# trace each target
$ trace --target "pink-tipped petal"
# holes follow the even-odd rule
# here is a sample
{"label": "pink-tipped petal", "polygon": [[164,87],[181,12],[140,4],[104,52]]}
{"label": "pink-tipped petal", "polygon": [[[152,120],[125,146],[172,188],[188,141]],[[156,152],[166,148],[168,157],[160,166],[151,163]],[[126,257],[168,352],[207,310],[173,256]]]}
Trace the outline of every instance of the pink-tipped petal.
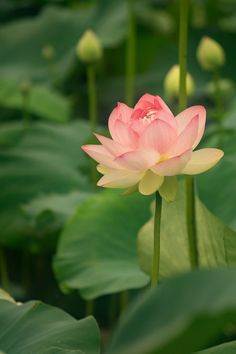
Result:
{"label": "pink-tipped petal", "polygon": [[119,168],[119,166],[114,160],[114,156],[109,152],[101,145],[94,145],[90,144],[92,145],[83,145],[81,148],[91,157],[96,161],[101,164],[107,166],[111,168]]}
{"label": "pink-tipped petal", "polygon": [[172,112],[171,111],[164,101],[162,100],[160,96],[157,96],[149,94],[144,94],[139,100],[136,105],[135,104],[134,110],[139,109],[143,110],[145,109],[152,108],[158,110],[162,110],[166,111],[166,113],[172,116],[173,116]]}
{"label": "pink-tipped petal", "polygon": [[191,151],[186,152],[180,156],[176,157],[174,157],[166,161],[159,163],[151,168],[152,171],[157,174],[161,176],[174,176],[181,173],[184,168],[190,159],[191,155]]}
{"label": "pink-tipped petal", "polygon": [[139,192],[144,195],[148,195],[152,194],[158,190],[161,186],[163,184],[164,178],[163,176],[159,176],[154,173],[150,170],[148,170],[145,174],[144,176],[139,183],[138,189],[139,187]]}
{"label": "pink-tipped petal", "polygon": [[142,171],[154,165],[158,161],[160,157],[159,153],[154,150],[138,150],[134,151],[128,152],[116,158],[115,160],[119,165],[124,167],[124,168],[138,171]]}
{"label": "pink-tipped petal", "polygon": [[115,122],[118,120],[122,121],[123,123],[127,123],[130,121],[133,109],[127,106],[126,104],[122,103],[118,103],[111,113],[108,120],[108,125],[111,136],[115,135],[114,126],[115,126]]}
{"label": "pink-tipped petal", "polygon": [[191,149],[193,149],[194,142],[195,142],[198,135],[199,119],[199,115],[194,116],[178,137],[176,142],[171,148],[168,152],[168,155],[173,156],[171,157],[179,156],[185,152]]}
{"label": "pink-tipped petal", "polygon": [[119,143],[111,139],[106,137],[99,134],[95,134],[96,137],[101,143],[112,155],[116,157],[126,152],[127,150],[127,148],[126,148]]}
{"label": "pink-tipped petal", "polygon": [[110,172],[111,170],[112,169],[104,165],[100,164],[99,163],[96,167],[97,171],[102,174],[104,175]]}
{"label": "pink-tipped petal", "polygon": [[217,164],[222,157],[223,157],[224,153],[222,150],[214,148],[205,148],[193,152],[191,158],[186,165],[182,171],[183,174],[187,174],[192,175],[199,174],[208,170]]}
{"label": "pink-tipped petal", "polygon": [[134,149],[137,147],[138,141],[138,137],[137,133],[133,131],[131,127],[125,123],[119,120],[117,120],[114,125],[113,129],[112,138],[117,142],[128,148],[133,149]]}
{"label": "pink-tipped petal", "polygon": [[98,181],[97,185],[100,186],[108,188],[127,188],[132,186],[138,183],[141,178],[143,177],[144,173],[130,171],[124,170],[112,170],[112,171],[106,174]]}
{"label": "pink-tipped petal", "polygon": [[200,106],[193,106],[188,108],[177,115],[176,118],[177,123],[178,127],[178,134],[179,136],[192,119],[194,117],[198,115],[199,117],[199,122],[198,133],[193,145],[193,149],[198,145],[203,135],[205,129],[206,117],[206,111],[204,107],[199,105]]}
{"label": "pink-tipped petal", "polygon": [[177,132],[169,124],[162,120],[157,119],[147,126],[140,138],[140,148],[147,148],[154,149],[160,153],[161,154],[163,154],[170,149],[170,148],[175,142],[177,138]]}

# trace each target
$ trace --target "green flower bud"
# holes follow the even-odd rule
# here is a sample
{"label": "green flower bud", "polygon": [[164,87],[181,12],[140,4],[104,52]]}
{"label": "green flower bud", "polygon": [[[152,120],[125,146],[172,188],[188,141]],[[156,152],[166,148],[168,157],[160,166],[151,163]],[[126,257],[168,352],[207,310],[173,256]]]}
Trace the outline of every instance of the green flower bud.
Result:
{"label": "green flower bud", "polygon": [[[224,79],[224,78],[219,80],[219,87],[221,94],[225,96],[229,95],[233,93],[235,89],[235,86],[233,81],[229,79]],[[214,95],[215,93],[215,86],[213,82],[211,82],[207,84],[206,88],[206,92],[210,95]]]}
{"label": "green flower bud", "polygon": [[220,44],[214,40],[208,37],[203,37],[201,40],[197,49],[197,58],[199,62],[203,69],[209,71],[213,71],[224,64],[225,62],[225,55],[224,50]]}
{"label": "green flower bud", "polygon": [[55,51],[54,47],[50,45],[47,45],[42,48],[42,57],[46,60],[50,61],[54,59],[55,57]]}
{"label": "green flower bud", "polygon": [[[174,65],[168,72],[164,80],[164,89],[167,97],[172,98],[178,97],[179,95],[179,88],[180,72],[179,65]],[[186,83],[186,87],[187,95],[190,96],[193,94],[195,87],[194,82],[192,76],[188,73],[187,72]]]}
{"label": "green flower bud", "polygon": [[20,86],[20,90],[23,96],[27,96],[30,93],[32,86],[31,82],[28,80],[23,80],[22,82],[21,80]]}
{"label": "green flower bud", "polygon": [[87,30],[80,39],[76,47],[76,53],[78,57],[82,62],[87,63],[92,63],[102,58],[103,50],[102,45],[100,40],[93,31],[89,30]]}

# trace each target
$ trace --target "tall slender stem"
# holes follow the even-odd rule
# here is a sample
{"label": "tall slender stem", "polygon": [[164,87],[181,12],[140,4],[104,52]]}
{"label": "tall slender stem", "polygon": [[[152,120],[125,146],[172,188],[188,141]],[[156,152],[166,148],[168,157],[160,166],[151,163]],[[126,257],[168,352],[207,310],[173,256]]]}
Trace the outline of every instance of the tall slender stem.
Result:
{"label": "tall slender stem", "polygon": [[153,254],[153,259],[152,272],[151,283],[151,287],[155,287],[157,285],[159,277],[159,273],[160,255],[160,235],[161,219],[162,199],[158,192],[158,190],[155,195],[156,195],[155,204],[154,225],[154,233]]}
{"label": "tall slender stem", "polygon": [[180,0],[180,14],[179,37],[179,61],[180,71],[179,94],[179,109],[180,111],[186,108],[187,104],[186,80],[187,70],[187,51],[188,29],[188,16],[189,4],[189,0]]}
{"label": "tall slender stem", "polygon": [[94,131],[96,129],[97,125],[97,97],[96,88],[95,69],[93,65],[94,64],[88,64],[87,67],[87,76],[88,96],[88,101],[89,115],[89,119],[90,123],[91,131]]}
{"label": "tall slender stem", "polygon": [[222,123],[223,107],[222,94],[220,86],[220,74],[218,69],[215,69],[213,73],[214,94],[215,112],[215,119],[218,125],[219,129],[219,143],[218,141],[219,146],[221,146],[223,141],[223,131],[224,131]]}
{"label": "tall slender stem", "polygon": [[1,248],[0,250],[0,270],[1,280],[1,284],[4,289],[4,290],[9,291],[10,289],[10,285],[8,271],[7,263],[5,255],[3,250]]}
{"label": "tall slender stem", "polygon": [[[188,20],[189,4],[189,0],[180,0],[180,19],[179,42],[179,58],[180,72],[179,95],[179,110],[181,111],[186,108],[187,104],[186,80],[187,70],[187,51],[188,29]],[[189,256],[192,269],[198,267],[199,260],[198,259],[197,238],[196,221],[195,198],[195,185],[193,176],[186,176],[185,182],[186,184],[186,217],[188,237],[189,249]]]}
{"label": "tall slender stem", "polygon": [[87,300],[86,303],[85,310],[86,316],[94,315],[95,305],[95,300],[93,299],[89,300]]}
{"label": "tall slender stem", "polygon": [[120,314],[122,314],[126,309],[128,305],[129,297],[129,291],[127,290],[123,291],[120,294]]}
{"label": "tall slender stem", "polygon": [[213,73],[214,92],[215,107],[216,111],[216,115],[217,121],[219,121],[221,120],[222,108],[222,98],[220,86],[220,76],[219,71],[217,68]]}
{"label": "tall slender stem", "polygon": [[186,189],[186,209],[187,229],[188,235],[189,251],[189,255],[191,267],[193,269],[198,267],[199,260],[198,257],[197,239],[196,220],[195,199],[195,182],[193,176],[188,175],[185,177]]}
{"label": "tall slender stem", "polygon": [[136,28],[135,24],[134,5],[134,0],[127,0],[128,10],[128,34],[127,38],[126,59],[126,103],[131,106],[133,105],[134,99],[134,91],[135,73],[135,69],[136,39]]}

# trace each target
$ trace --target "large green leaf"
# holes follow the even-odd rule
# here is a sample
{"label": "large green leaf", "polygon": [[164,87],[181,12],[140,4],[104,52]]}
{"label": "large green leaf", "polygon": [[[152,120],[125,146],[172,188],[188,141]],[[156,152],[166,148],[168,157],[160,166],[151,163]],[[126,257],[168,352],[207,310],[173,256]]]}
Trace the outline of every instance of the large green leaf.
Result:
{"label": "large green leaf", "polygon": [[66,288],[79,289],[83,297],[88,298],[94,298],[101,295],[144,286],[148,281],[148,277],[140,270],[137,262],[136,247],[136,239],[137,233],[142,224],[148,219],[150,199],[137,195],[125,197],[114,191],[104,191],[92,198],[79,207],[76,214],[66,226],[61,236],[54,264],[55,273],[62,288]]}
{"label": "large green leaf", "polygon": [[[190,265],[188,249],[188,241],[185,217],[185,195],[184,182],[180,183],[176,199],[173,203],[169,204],[163,201],[163,209],[161,225],[161,256],[160,273],[163,278],[179,272],[190,269]],[[232,266],[236,265],[236,234],[232,231],[221,221],[210,212],[206,208],[197,198],[196,204],[197,226],[197,235],[199,254],[199,262],[201,267],[222,266]],[[152,261],[153,239],[153,218],[141,228],[138,237],[138,250],[140,265],[147,273],[151,273]]]}
{"label": "large green leaf", "polygon": [[167,281],[151,291],[147,291],[124,315],[119,324],[107,353],[112,354],[188,354],[198,350],[202,349],[208,345],[218,336],[222,329],[234,319],[236,314],[236,270],[216,269],[195,272],[177,277]]}
{"label": "large green leaf", "polygon": [[0,300],[0,349],[8,354],[54,354],[56,353],[67,354],[71,353],[80,354],[84,353],[89,354],[100,354],[99,333],[98,327],[95,320],[91,317],[78,321],[66,313],[59,309],[42,303],[38,301],[32,301],[21,305],[12,303],[4,300]]}
{"label": "large green leaf", "polygon": [[56,194],[42,195],[37,198],[32,200],[28,203],[22,206],[22,209],[27,216],[33,223],[37,224],[37,220],[41,218],[46,213],[51,213],[54,218],[56,219],[59,226],[63,226],[65,222],[73,213],[75,209],[87,199],[91,197],[92,193],[88,192],[77,191],[73,191],[66,194]]}
{"label": "large green leaf", "polygon": [[[10,133],[9,125],[1,124],[0,140],[5,141],[5,147],[0,148],[0,181],[1,185],[0,204],[0,217],[1,241],[8,245],[12,244],[23,247],[25,243],[37,241],[31,235],[32,231],[26,221],[22,214],[21,205],[24,204],[37,197],[49,193],[66,193],[73,190],[84,189],[88,189],[88,182],[78,169],[85,163],[85,158],[81,149],[81,145],[89,135],[89,129],[86,123],[78,122],[65,126],[55,126],[40,123],[34,124],[27,130],[20,129],[19,124],[12,124],[13,136]],[[13,147],[7,147],[7,137],[10,136],[10,142],[17,133],[17,138]]]}
{"label": "large green leaf", "polygon": [[236,341],[232,341],[232,342],[225,343],[208,349],[207,349],[194,354],[235,354],[236,352]]}
{"label": "large green leaf", "polygon": [[[31,87],[29,95],[28,111],[32,114],[37,115],[38,117],[58,122],[64,122],[70,119],[70,107],[69,103],[66,98],[59,93],[51,90],[45,86],[36,85]],[[16,81],[4,79],[0,79],[0,106],[9,108],[22,110],[23,102],[22,95],[20,91],[20,83]]]}
{"label": "large green leaf", "polygon": [[236,172],[236,134],[232,134],[232,137],[228,138],[223,144],[222,149],[224,150],[225,154],[221,162],[213,169],[208,172],[197,177],[197,182],[199,193],[201,199],[209,209],[217,216],[221,219],[231,228],[236,231],[236,216],[235,212],[236,192],[235,178]]}
{"label": "large green leaf", "polygon": [[48,44],[54,46],[56,52],[55,65],[55,73],[57,77],[61,77],[70,67],[75,55],[75,47],[79,38],[86,29],[90,28],[94,29],[101,39],[104,46],[114,45],[124,37],[126,30],[126,21],[127,15],[126,6],[126,2],[123,0],[118,3],[114,1],[101,0],[93,7],[85,7],[77,10],[73,9],[56,7],[45,7],[41,13],[36,17],[18,20],[2,26],[0,30],[1,45],[0,62],[0,75],[14,78],[15,79],[43,79],[48,78],[48,68],[46,63],[41,54],[43,47]]}

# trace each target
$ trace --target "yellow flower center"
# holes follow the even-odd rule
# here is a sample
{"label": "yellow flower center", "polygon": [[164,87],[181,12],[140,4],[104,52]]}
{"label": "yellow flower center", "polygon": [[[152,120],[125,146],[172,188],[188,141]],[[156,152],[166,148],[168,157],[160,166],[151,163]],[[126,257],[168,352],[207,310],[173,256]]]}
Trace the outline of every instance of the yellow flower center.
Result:
{"label": "yellow flower center", "polygon": [[169,156],[165,155],[161,155],[159,160],[158,163],[163,162],[169,159]]}

